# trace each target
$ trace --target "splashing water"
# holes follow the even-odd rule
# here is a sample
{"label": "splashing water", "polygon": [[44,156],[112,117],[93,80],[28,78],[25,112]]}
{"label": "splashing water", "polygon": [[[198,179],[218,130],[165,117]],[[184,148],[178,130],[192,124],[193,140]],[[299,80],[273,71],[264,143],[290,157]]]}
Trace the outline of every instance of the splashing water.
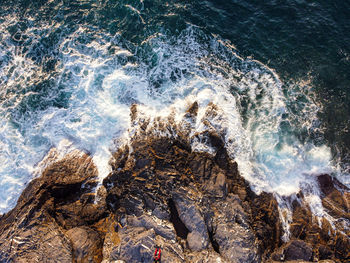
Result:
{"label": "splashing water", "polygon": [[[174,111],[178,121],[192,102],[197,101],[199,105],[198,121],[194,125],[194,132],[201,132],[208,128],[200,121],[205,117],[205,109],[211,102],[219,106],[220,115],[207,119],[211,126],[223,135],[230,155],[237,161],[241,174],[249,181],[256,192],[267,191],[280,196],[295,194],[306,184],[311,187],[310,195],[317,196],[317,185],[314,181],[313,174],[334,172],[329,148],[319,143],[315,144],[311,140],[301,141],[298,136],[298,130],[312,131],[318,124],[316,114],[318,109],[303,90],[290,88],[288,95],[283,92],[283,84],[272,70],[256,61],[239,57],[231,45],[215,36],[208,36],[191,24],[176,37],[158,33],[151,36],[135,49],[125,47],[118,35],[112,36],[95,28],[82,26],[63,34],[56,42],[58,53],[51,53],[45,59],[32,55],[44,36],[50,36],[52,28],[42,25],[42,27],[28,27],[22,34],[23,41],[27,41],[24,49],[14,43],[11,34],[2,33],[0,48],[1,65],[0,78],[2,88],[0,92],[0,158],[2,165],[0,169],[0,212],[5,212],[13,206],[21,191],[38,168],[38,163],[53,146],[60,151],[68,152],[73,149],[80,149],[91,154],[102,178],[110,172],[109,161],[114,139],[127,140],[130,123],[129,111],[133,102],[142,105],[142,111],[149,116],[166,115]],[[199,151],[211,151],[210,147],[199,141],[193,141],[193,149]],[[309,198],[315,209],[319,207],[320,198]],[[292,112],[289,107],[291,103],[298,104],[299,113]],[[15,22],[15,18],[2,23],[0,30]]]}

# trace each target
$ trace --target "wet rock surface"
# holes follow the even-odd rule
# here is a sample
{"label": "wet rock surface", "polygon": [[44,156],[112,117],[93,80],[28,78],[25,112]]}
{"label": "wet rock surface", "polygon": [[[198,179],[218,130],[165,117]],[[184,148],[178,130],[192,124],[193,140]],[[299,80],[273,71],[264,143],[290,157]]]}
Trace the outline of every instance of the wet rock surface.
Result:
{"label": "wet rock surface", "polygon": [[[349,194],[347,189],[328,175],[318,176],[324,206],[331,215],[340,220],[336,229],[325,218],[320,225],[308,206],[301,201],[294,201],[292,214],[293,220],[290,227],[290,241],[284,244],[281,238],[284,233],[277,202],[274,196],[268,193],[255,194],[240,175],[235,161],[229,158],[224,145],[224,135],[210,130],[203,134],[195,134],[191,139],[186,127],[197,117],[198,105],[194,102],[185,115],[184,130],[176,125],[171,117],[152,124],[138,115],[136,106],[131,107],[131,117],[133,125],[137,126],[127,146],[122,146],[114,153],[111,162],[112,171],[105,179],[97,191],[97,169],[88,155],[80,152],[74,152],[48,166],[39,178],[34,179],[23,192],[15,208],[0,218],[0,262],[152,262],[156,245],[162,248],[161,262],[343,262],[350,260],[349,231],[341,221],[349,219]],[[204,137],[213,150],[212,154],[191,151],[190,141],[196,137]],[[215,114],[215,105],[210,105],[209,114]],[[166,136],[152,133],[155,129],[163,131]]]}

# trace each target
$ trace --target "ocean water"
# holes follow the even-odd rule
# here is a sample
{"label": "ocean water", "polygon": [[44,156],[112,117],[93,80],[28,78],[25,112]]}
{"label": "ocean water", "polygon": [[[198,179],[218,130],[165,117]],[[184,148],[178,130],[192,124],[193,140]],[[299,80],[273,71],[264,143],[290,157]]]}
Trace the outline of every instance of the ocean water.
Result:
{"label": "ocean water", "polygon": [[[274,193],[280,202],[280,210],[289,209],[285,198],[302,190],[316,215],[329,217],[322,208],[315,176],[321,173],[330,173],[349,186],[350,112],[350,3],[346,1],[162,1],[158,0],[80,1],[0,1],[0,214],[12,208],[24,187],[42,168],[40,162],[54,146],[61,155],[77,148],[92,155],[102,178],[110,172],[108,162],[116,141],[127,141],[131,131],[130,106],[135,103],[139,106],[140,114],[152,119],[173,114],[179,124],[186,109],[196,100],[199,105],[199,114],[196,122],[191,124],[191,133],[214,129],[223,134],[228,152],[238,163],[240,171],[257,193],[265,191]],[[192,147],[195,151],[212,151],[203,140],[193,140]],[[208,117],[205,112],[212,102],[218,106],[218,115]]]}

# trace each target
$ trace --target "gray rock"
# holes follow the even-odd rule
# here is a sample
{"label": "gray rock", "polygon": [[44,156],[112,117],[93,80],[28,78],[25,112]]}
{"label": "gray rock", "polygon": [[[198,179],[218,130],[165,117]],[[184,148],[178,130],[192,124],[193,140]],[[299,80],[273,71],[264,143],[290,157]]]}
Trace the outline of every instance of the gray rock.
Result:
{"label": "gray rock", "polygon": [[156,236],[156,242],[161,248],[161,262],[164,263],[177,263],[184,262],[185,260],[184,252],[182,248],[179,244],[174,242],[170,242],[159,236]]}
{"label": "gray rock", "polygon": [[194,201],[193,201],[186,197],[185,191],[182,191],[182,193],[177,192],[173,194],[173,200],[175,204],[177,210],[179,214],[179,217],[191,233],[188,234],[187,240],[189,247],[192,251],[199,251],[208,248],[209,242],[209,237],[207,228],[205,222]]}
{"label": "gray rock", "polygon": [[147,215],[143,215],[139,217],[133,216],[127,216],[127,222],[128,226],[140,227],[144,227],[148,230],[150,229],[154,229],[155,233],[165,238],[166,239],[175,241],[175,237],[176,237],[175,231],[173,225],[169,223],[165,223],[164,221],[158,223],[151,217]]}
{"label": "gray rock", "polygon": [[153,228],[148,230],[142,227],[134,227],[128,224],[126,227],[120,230],[119,235],[121,242],[118,246],[114,247],[110,255],[110,261],[117,260],[122,260],[126,262],[152,262],[156,245],[161,247],[161,263],[172,263],[183,262],[184,258],[183,251],[180,245],[173,240],[169,240],[162,237],[156,234]]}
{"label": "gray rock", "polygon": [[121,240],[121,244],[113,249],[110,256],[110,260],[123,260],[129,263],[145,263],[152,262],[155,243],[155,239],[156,235],[153,229],[147,230],[144,228],[139,227],[135,228],[134,227],[127,229],[123,229],[120,236]]}
{"label": "gray rock", "polygon": [[230,262],[258,262],[259,260],[257,247],[254,234],[252,230],[248,225],[247,216],[241,206],[241,200],[236,196],[230,194],[224,202],[218,202],[213,206],[216,212],[213,218],[213,239],[218,243],[220,254]]}
{"label": "gray rock", "polygon": [[215,252],[213,251],[203,250],[199,252],[193,252],[188,254],[186,258],[186,262],[197,263],[227,263],[230,261],[225,260],[222,256]]}
{"label": "gray rock", "polygon": [[152,213],[153,215],[160,219],[165,220],[169,220],[170,218],[170,216],[169,211],[166,210],[158,206],[152,211]]}
{"label": "gray rock", "polygon": [[196,231],[192,231],[194,232],[190,232],[187,237],[187,242],[189,247],[191,251],[200,251],[208,247],[208,242],[203,234]]}
{"label": "gray rock", "polygon": [[219,246],[220,254],[225,258],[231,262],[258,262],[257,248],[255,244],[255,238],[252,232],[248,229],[247,229],[236,223],[218,223],[214,237]]}

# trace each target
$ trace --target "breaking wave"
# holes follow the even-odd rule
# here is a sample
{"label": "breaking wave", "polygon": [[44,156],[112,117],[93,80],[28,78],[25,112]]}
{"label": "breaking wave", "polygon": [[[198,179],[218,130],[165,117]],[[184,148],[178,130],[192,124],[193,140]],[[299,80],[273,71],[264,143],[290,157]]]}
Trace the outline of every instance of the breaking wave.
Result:
{"label": "breaking wave", "polygon": [[[192,135],[212,128],[222,135],[230,155],[237,161],[241,174],[250,182],[253,189],[258,193],[262,191],[272,192],[279,196],[282,204],[283,196],[291,195],[308,188],[307,195],[316,214],[323,216],[314,175],[321,173],[336,173],[337,169],[329,148],[323,142],[319,131],[318,108],[313,98],[312,87],[304,83],[283,84],[275,72],[259,62],[248,58],[242,59],[232,45],[216,36],[207,35],[197,27],[190,25],[176,36],[170,36],[166,33],[157,33],[148,38],[137,47],[129,45],[117,34],[113,36],[91,26],[80,26],[70,32],[52,33],[56,29],[47,25],[28,27],[13,35],[5,29],[16,23],[16,18],[7,17],[0,25],[1,38],[0,49],[1,64],[0,69],[0,160],[2,164],[0,168],[0,212],[5,212],[12,208],[25,185],[43,167],[38,164],[52,147],[65,153],[77,148],[92,154],[102,179],[110,172],[109,163],[115,140],[126,141],[131,131],[130,108],[131,104],[139,104],[142,114],[151,118],[173,114],[177,123],[183,121],[183,115],[191,104],[196,101],[199,106],[197,121],[190,124]],[[192,146],[195,151],[214,151],[205,142],[205,138],[193,139]],[[44,56],[39,54],[46,47],[45,39],[54,37],[56,47],[47,50]],[[208,116],[206,110],[209,104],[218,105],[218,114]]]}

